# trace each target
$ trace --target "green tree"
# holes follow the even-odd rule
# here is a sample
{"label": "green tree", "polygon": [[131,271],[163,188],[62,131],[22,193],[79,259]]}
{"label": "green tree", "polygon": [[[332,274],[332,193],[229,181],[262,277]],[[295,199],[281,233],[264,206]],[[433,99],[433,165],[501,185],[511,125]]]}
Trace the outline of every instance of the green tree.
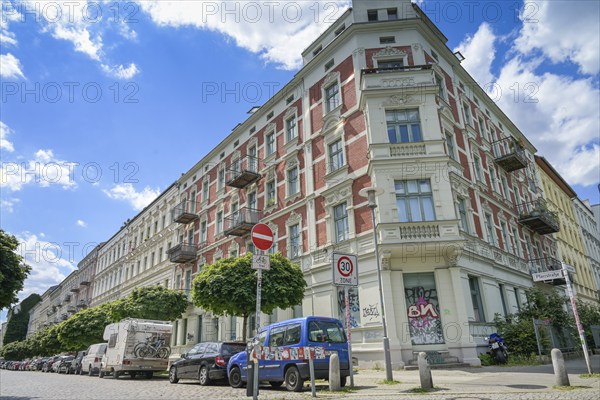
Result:
{"label": "green tree", "polygon": [[0,286],[3,290],[0,290],[0,309],[6,308],[18,301],[16,294],[23,289],[23,284],[31,269],[30,267],[23,263],[23,257],[15,252],[19,243],[15,237],[0,229]]}
{"label": "green tree", "polygon": [[[252,254],[239,257],[222,259],[205,267],[194,279],[192,291],[192,297],[195,305],[213,313],[217,315],[229,315],[243,317],[243,337],[246,341],[247,333],[247,318],[256,311],[256,294],[257,278],[256,271],[251,268],[252,260]],[[276,308],[286,309],[301,303],[303,298],[306,285],[302,271],[299,266],[291,263],[288,259],[278,253],[270,256],[270,269],[263,272],[261,299],[261,308],[262,312],[269,314]]]}
{"label": "green tree", "polygon": [[[112,313],[113,303],[106,303],[99,306],[82,310],[74,314],[68,319],[60,324],[60,328],[56,332],[61,348],[71,350],[77,350],[84,349],[95,343],[103,342],[103,334],[106,326],[114,321]],[[45,342],[42,338],[42,348],[45,348]],[[53,334],[53,331],[47,334]],[[49,329],[52,330],[54,326]]]}
{"label": "green tree", "polygon": [[4,345],[0,350],[0,355],[6,360],[15,361],[22,360],[30,356],[30,352],[27,345],[24,341],[16,341]]}
{"label": "green tree", "polygon": [[116,301],[112,303],[112,320],[117,321],[127,318],[137,318],[169,321],[173,321],[181,317],[188,307],[188,303],[183,293],[156,285],[157,286],[148,286],[134,289],[132,293],[127,297]]}
{"label": "green tree", "polygon": [[11,315],[7,323],[6,331],[4,339],[4,343],[6,344],[17,341],[23,341],[26,337],[29,323],[30,315],[29,313],[32,308],[41,301],[41,297],[37,294],[32,294],[20,303],[19,311]]}
{"label": "green tree", "polygon": [[586,342],[589,348],[593,348],[595,344],[591,330],[591,325],[600,325],[600,305],[596,304],[592,304],[588,302],[578,300],[576,301],[579,317],[580,315],[580,321],[584,328],[586,338]]}

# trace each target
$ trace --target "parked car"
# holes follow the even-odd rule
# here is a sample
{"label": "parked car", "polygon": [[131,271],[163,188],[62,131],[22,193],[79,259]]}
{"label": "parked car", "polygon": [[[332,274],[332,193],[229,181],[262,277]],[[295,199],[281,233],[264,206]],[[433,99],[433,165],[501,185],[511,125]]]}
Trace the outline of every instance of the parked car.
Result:
{"label": "parked car", "polygon": [[[345,332],[341,322],[335,318],[308,316],[274,323],[262,329],[252,342],[271,348],[271,352],[278,347],[291,349],[288,353],[289,357],[280,357],[288,359],[278,359],[274,357],[260,361],[259,376],[259,381],[268,381],[272,386],[277,387],[284,384],[289,391],[301,391],[305,380],[310,379],[309,364],[298,355],[294,356],[292,354],[299,354],[307,346],[323,348],[324,352],[324,359],[314,359],[314,373],[316,379],[329,379],[329,354],[336,351],[339,357],[341,386],[345,386],[347,378],[350,373],[350,368],[347,340]],[[229,382],[232,387],[242,387],[247,380],[247,352],[240,352],[230,358],[227,369]]]}
{"label": "parked car", "polygon": [[66,356],[62,357],[58,363],[58,367],[56,369],[57,373],[63,373],[68,374],[70,369],[71,363],[74,360],[75,356],[69,355],[71,356]]}
{"label": "parked car", "polygon": [[82,373],[81,363],[83,358],[87,353],[86,351],[79,351],[76,356],[72,360],[66,373],[69,374],[76,374],[81,375]]}
{"label": "parked car", "polygon": [[107,343],[98,343],[90,346],[86,351],[86,355],[82,358],[81,365],[82,372],[86,373],[90,376],[99,372],[102,359],[102,356],[106,353]]}
{"label": "parked car", "polygon": [[48,358],[45,363],[44,363],[41,371],[44,372],[51,372],[53,363],[59,359],[61,357],[59,356],[54,356],[49,358]]}
{"label": "parked car", "polygon": [[37,371],[41,371],[45,363],[48,359],[48,357],[43,357],[45,358],[40,358],[36,360],[35,365],[35,370]]}
{"label": "parked car", "polygon": [[174,362],[170,368],[169,373],[169,382],[176,383],[181,379],[197,379],[201,385],[209,385],[214,381],[227,380],[227,364],[231,356],[241,351],[245,351],[246,343],[242,342],[202,342],[197,344],[188,352],[181,355],[181,358]]}

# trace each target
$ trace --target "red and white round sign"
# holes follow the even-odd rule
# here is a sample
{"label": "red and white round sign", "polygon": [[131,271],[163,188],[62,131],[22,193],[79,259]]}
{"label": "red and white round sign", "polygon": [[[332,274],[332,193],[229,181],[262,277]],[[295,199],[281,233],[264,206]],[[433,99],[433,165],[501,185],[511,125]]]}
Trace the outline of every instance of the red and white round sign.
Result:
{"label": "red and white round sign", "polygon": [[255,225],[252,229],[251,234],[251,239],[255,247],[260,250],[265,251],[269,250],[272,246],[274,241],[274,235],[271,229],[268,225],[261,223]]}
{"label": "red and white round sign", "polygon": [[333,284],[340,286],[358,286],[358,269],[357,256],[353,254],[347,254],[337,253],[333,252]]}
{"label": "red and white round sign", "polygon": [[352,273],[354,269],[353,263],[351,259],[347,256],[343,256],[338,259],[337,264],[337,268],[340,275],[344,277],[349,277]]}

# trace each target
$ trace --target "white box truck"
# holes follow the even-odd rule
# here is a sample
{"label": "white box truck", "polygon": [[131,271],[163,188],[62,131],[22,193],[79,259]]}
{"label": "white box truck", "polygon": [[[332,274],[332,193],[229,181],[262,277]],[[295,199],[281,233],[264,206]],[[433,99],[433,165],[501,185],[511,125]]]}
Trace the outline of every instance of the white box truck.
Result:
{"label": "white box truck", "polygon": [[105,375],[110,374],[115,378],[127,373],[133,379],[138,376],[152,377],[154,371],[167,371],[169,357],[171,350],[169,345],[172,333],[172,324],[167,321],[160,321],[129,318],[106,326],[103,337],[108,343],[106,352],[102,358],[99,374],[101,378]]}

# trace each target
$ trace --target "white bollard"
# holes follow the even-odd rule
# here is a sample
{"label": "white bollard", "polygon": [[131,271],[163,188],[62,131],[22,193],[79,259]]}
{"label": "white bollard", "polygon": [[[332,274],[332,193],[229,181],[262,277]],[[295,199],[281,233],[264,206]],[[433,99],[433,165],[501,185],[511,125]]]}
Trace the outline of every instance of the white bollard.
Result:
{"label": "white bollard", "polygon": [[340,372],[339,357],[337,353],[333,353],[330,357],[329,366],[329,391],[340,391],[341,389]]}
{"label": "white bollard", "polygon": [[433,389],[433,385],[431,371],[427,361],[425,352],[420,352],[418,355],[418,366],[421,385],[421,388],[426,390]]}
{"label": "white bollard", "polygon": [[551,357],[557,386],[570,386],[569,378],[566,369],[562,352],[558,349],[554,348],[551,352]]}

